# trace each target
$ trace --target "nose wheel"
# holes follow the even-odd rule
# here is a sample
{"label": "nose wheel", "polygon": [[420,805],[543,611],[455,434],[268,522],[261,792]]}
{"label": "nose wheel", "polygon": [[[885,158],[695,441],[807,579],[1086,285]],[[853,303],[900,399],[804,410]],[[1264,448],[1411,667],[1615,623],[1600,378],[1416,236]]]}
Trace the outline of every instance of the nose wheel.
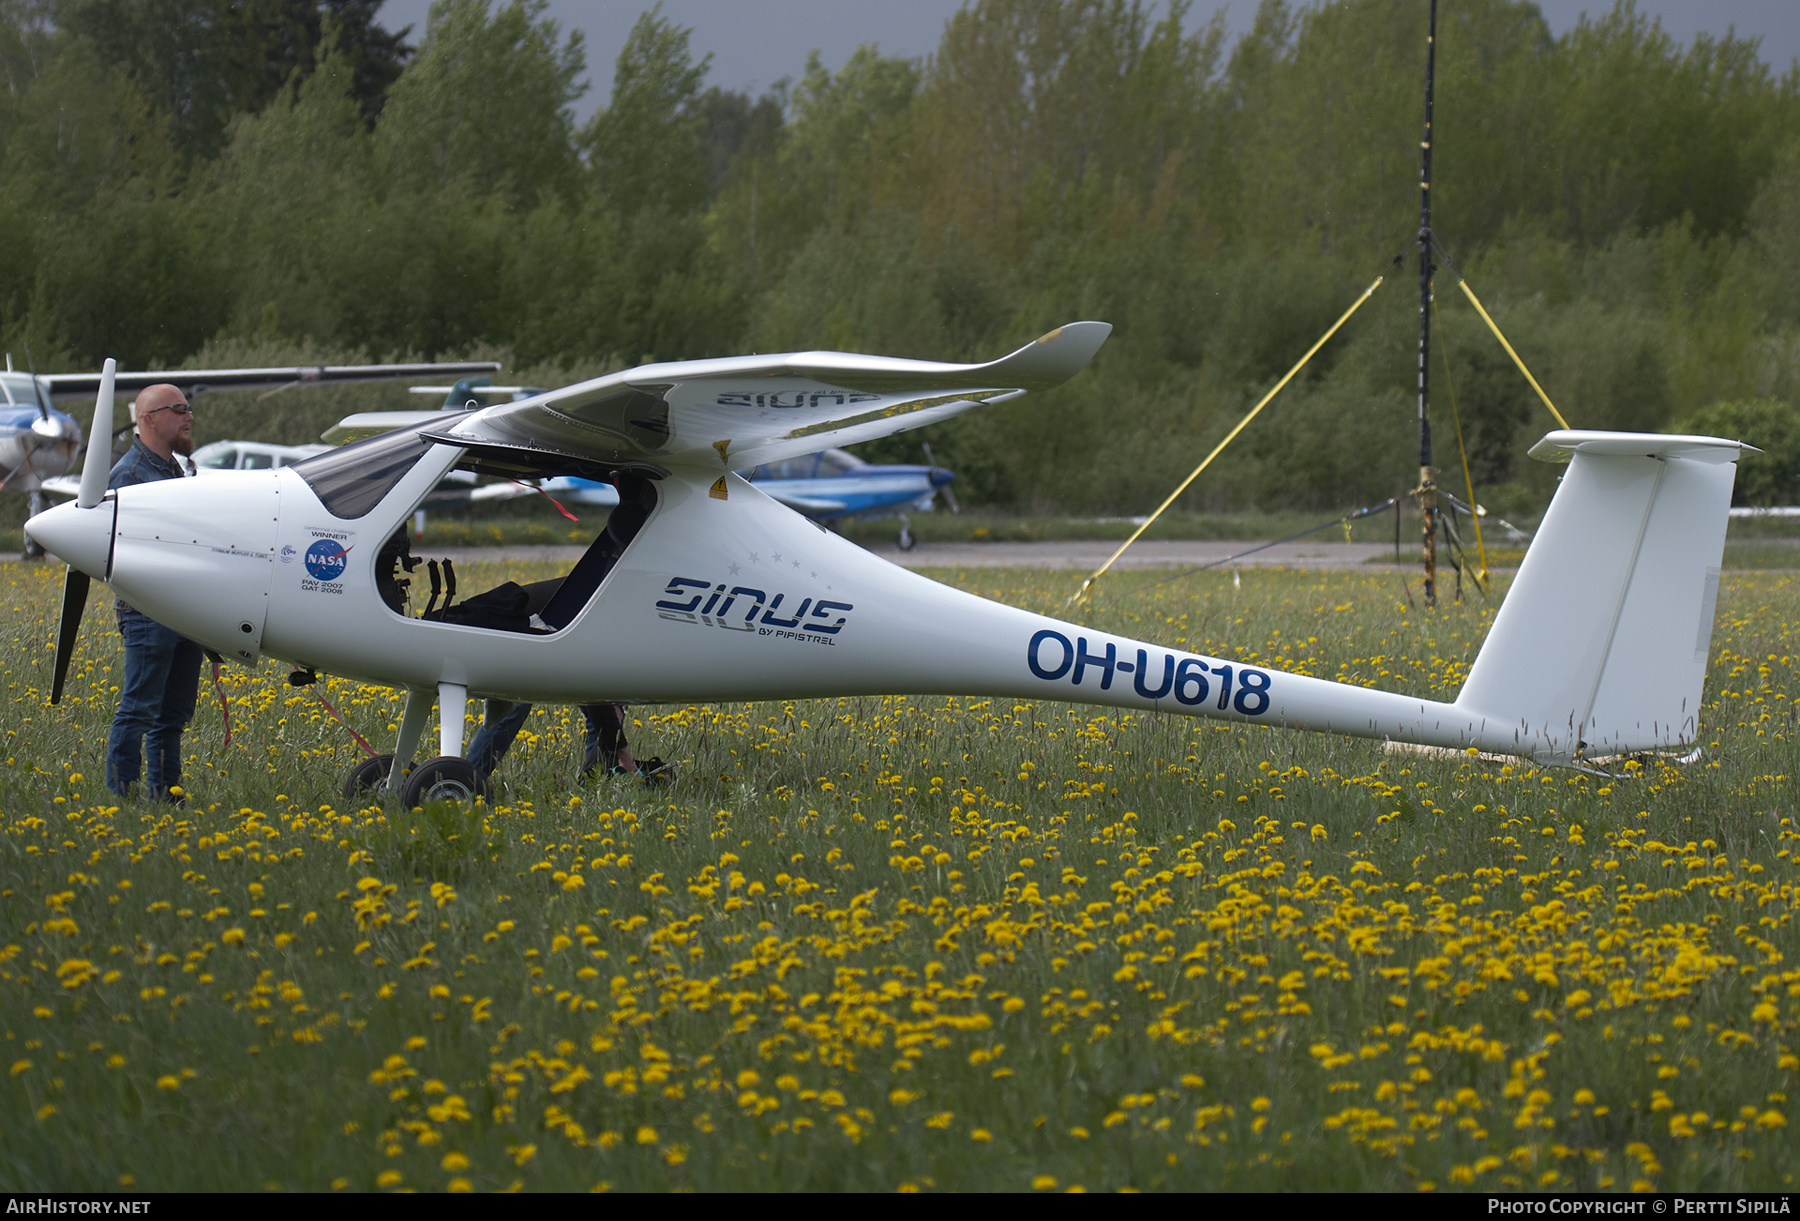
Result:
{"label": "nose wheel", "polygon": [[346,779],[343,789],[344,800],[351,803],[384,797],[388,791],[388,784],[393,758],[390,753],[365,759],[353,767]]}
{"label": "nose wheel", "polygon": [[465,758],[442,755],[418,765],[407,778],[402,793],[403,804],[408,809],[432,802],[447,801],[466,803],[487,796],[488,788],[486,781]]}
{"label": "nose wheel", "polygon": [[899,549],[903,552],[909,552],[916,547],[917,540],[910,528],[910,519],[902,514],[900,518],[901,527],[897,543]]}

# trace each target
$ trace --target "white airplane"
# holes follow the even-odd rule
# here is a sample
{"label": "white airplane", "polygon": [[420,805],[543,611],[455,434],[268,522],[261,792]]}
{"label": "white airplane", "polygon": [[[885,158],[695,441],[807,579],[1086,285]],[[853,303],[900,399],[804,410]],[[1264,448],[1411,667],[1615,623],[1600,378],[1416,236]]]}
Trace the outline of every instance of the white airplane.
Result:
{"label": "white airplane", "polygon": [[[974,694],[1099,704],[1492,752],[1575,766],[1600,755],[1686,748],[1695,738],[1738,442],[1713,438],[1568,431],[1549,434],[1532,453],[1570,466],[1460,694],[1450,703],[1350,686],[1102,632],[960,593],[884,561],[776,502],[733,471],[897,432],[1060,384],[1086,365],[1111,328],[1078,321],[989,364],[959,365],[821,352],[653,364],[469,413],[346,419],[346,432],[394,429],[286,468],[105,490],[105,462],[89,458],[78,498],[30,521],[30,534],[69,564],[52,699],[59,695],[91,576],[166,626],[250,666],[268,654],[294,667],[297,686],[323,670],[408,691],[394,753],[359,765],[346,788],[399,792],[406,804],[476,795],[481,783],[462,756],[466,700],[481,696],[543,703],[725,701],[883,693]],[[456,467],[521,478],[573,475],[617,481],[623,504],[567,576],[526,589],[511,584],[417,618],[402,585],[408,515]],[[408,770],[435,702],[441,712],[437,756]],[[94,428],[110,428],[111,387],[101,386]]]}

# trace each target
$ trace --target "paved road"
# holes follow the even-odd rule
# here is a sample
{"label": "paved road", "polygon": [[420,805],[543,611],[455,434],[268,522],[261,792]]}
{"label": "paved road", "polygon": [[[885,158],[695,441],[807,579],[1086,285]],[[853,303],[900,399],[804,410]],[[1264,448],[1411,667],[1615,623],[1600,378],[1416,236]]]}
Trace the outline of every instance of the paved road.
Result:
{"label": "paved road", "polygon": [[[1012,567],[1096,569],[1118,548],[1118,541],[1068,541],[1000,542],[920,542],[912,552],[902,552],[892,543],[871,546],[868,550],[904,567]],[[1392,554],[1392,545],[1299,540],[1256,551],[1221,567],[1354,568]],[[1215,563],[1264,545],[1255,541],[1156,541],[1139,541],[1114,563],[1113,568],[1184,568]]]}
{"label": "paved road", "polygon": [[[1105,541],[998,542],[920,542],[912,552],[901,552],[892,542],[867,548],[874,554],[907,568],[1015,567],[1093,569],[1106,561],[1119,544]],[[1222,566],[1323,569],[1357,569],[1392,555],[1392,544],[1327,542],[1302,540],[1269,547]],[[1212,563],[1262,546],[1256,541],[1140,541],[1115,563],[1114,568],[1187,568]],[[450,557],[455,563],[537,560],[553,563],[573,563],[585,550],[579,545],[424,549],[420,554]],[[17,562],[20,554],[0,552],[0,562]]]}

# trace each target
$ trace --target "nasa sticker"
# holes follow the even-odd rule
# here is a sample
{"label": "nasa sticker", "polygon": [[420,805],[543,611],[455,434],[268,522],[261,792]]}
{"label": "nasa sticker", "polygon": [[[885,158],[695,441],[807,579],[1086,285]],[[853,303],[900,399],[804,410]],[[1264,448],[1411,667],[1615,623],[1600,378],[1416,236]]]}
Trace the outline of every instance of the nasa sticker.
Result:
{"label": "nasa sticker", "polygon": [[[307,537],[301,557],[305,572],[300,582],[301,591],[331,594],[342,594],[349,569],[349,556],[355,544],[355,532],[314,527],[307,530]],[[293,547],[284,547],[282,553],[283,562],[291,562]]]}

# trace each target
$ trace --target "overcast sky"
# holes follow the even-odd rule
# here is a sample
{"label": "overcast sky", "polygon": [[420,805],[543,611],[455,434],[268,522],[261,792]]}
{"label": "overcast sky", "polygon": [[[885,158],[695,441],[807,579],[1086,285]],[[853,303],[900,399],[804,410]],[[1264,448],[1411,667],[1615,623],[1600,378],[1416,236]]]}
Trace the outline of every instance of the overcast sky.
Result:
{"label": "overcast sky", "polygon": [[[963,6],[963,0],[673,0],[663,0],[664,16],[693,30],[691,45],[696,58],[709,53],[713,56],[708,83],[756,95],[783,77],[799,77],[810,49],[819,49],[826,66],[838,70],[861,43],[874,42],[886,56],[919,57],[935,51],[947,19]],[[1665,30],[1685,44],[1700,30],[1721,36],[1733,27],[1739,36],[1760,37],[1763,56],[1778,72],[1785,72],[1800,55],[1800,0],[1637,0],[1638,11],[1660,20]],[[591,87],[576,109],[583,120],[608,99],[614,62],[634,21],[649,5],[638,0],[551,0],[546,15],[585,35]],[[1234,35],[1247,29],[1256,9],[1255,0],[1196,0],[1189,12],[1189,25],[1199,25],[1221,8]],[[1586,14],[1608,13],[1612,5],[1591,0],[1538,0],[1555,34],[1562,34]],[[430,0],[385,0],[379,20],[390,29],[412,24],[415,44],[424,30]]]}

